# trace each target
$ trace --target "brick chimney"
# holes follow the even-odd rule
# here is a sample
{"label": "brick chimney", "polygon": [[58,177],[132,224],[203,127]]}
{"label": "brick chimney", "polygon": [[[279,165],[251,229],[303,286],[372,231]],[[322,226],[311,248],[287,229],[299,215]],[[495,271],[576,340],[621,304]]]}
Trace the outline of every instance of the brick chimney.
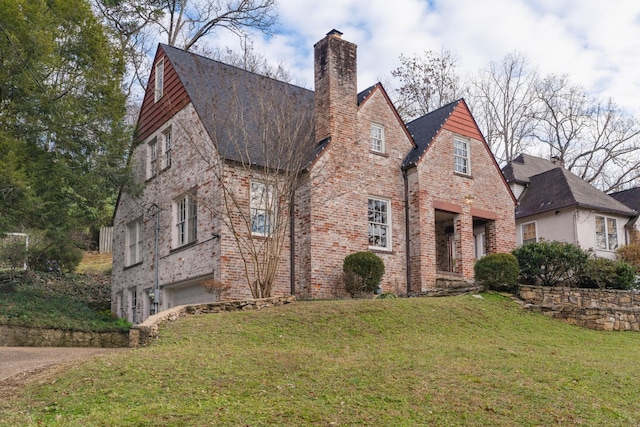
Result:
{"label": "brick chimney", "polygon": [[357,72],[356,45],[342,39],[342,33],[334,29],[328,33],[325,37],[314,45],[315,92],[315,133],[317,141],[321,141],[329,137],[354,141],[356,129],[357,97]]}

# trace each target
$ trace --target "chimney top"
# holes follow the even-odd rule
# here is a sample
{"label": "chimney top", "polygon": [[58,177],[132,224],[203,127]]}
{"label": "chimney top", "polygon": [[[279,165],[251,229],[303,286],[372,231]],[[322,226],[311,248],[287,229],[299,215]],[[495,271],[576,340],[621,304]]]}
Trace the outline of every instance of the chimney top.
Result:
{"label": "chimney top", "polygon": [[550,159],[551,163],[557,166],[564,167],[564,163],[560,157],[561,156],[553,155],[555,156],[551,156]]}
{"label": "chimney top", "polygon": [[343,33],[335,29],[332,29],[331,31],[327,33],[327,36],[334,36],[338,38],[341,38],[341,36]]}

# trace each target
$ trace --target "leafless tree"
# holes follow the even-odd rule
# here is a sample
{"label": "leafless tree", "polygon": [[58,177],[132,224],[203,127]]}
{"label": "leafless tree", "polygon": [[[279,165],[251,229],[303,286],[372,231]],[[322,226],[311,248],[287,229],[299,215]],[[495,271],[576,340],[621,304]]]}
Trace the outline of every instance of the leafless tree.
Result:
{"label": "leafless tree", "polygon": [[244,73],[239,79],[238,70],[228,69],[218,76],[215,93],[206,95],[206,105],[200,104],[200,118],[211,123],[207,129],[209,137],[203,137],[199,127],[188,121],[178,124],[180,132],[200,158],[206,163],[214,178],[215,194],[211,197],[198,197],[198,205],[208,209],[221,228],[227,230],[223,237],[233,239],[242,263],[246,280],[254,298],[269,297],[276,282],[280,264],[285,260],[283,251],[288,243],[292,203],[302,175],[306,173],[316,147],[313,130],[313,103],[310,91],[258,75]]}
{"label": "leafless tree", "polygon": [[461,79],[456,69],[455,59],[451,52],[444,50],[439,53],[431,50],[425,51],[422,56],[407,57],[403,55],[400,56],[401,66],[391,72],[392,76],[399,80],[399,87],[395,91],[394,102],[399,113],[404,120],[408,121],[426,114],[461,97],[463,90]]}
{"label": "leafless tree", "polygon": [[586,181],[607,192],[621,189],[637,180],[640,175],[640,127],[637,120],[623,112],[612,100],[602,102],[589,97],[581,86],[572,84],[566,75],[551,75],[537,83],[536,97],[540,107],[537,113],[538,126],[535,132],[536,138],[548,147],[550,155],[558,157],[565,167]]}
{"label": "leafless tree", "polygon": [[115,38],[126,58],[132,78],[128,86],[137,85],[146,87],[146,77],[150,68],[150,60],[148,53],[154,51],[154,45],[159,41],[190,51],[196,50],[198,41],[217,30],[223,28],[245,38],[247,30],[254,29],[270,34],[277,21],[276,0],[93,0],[94,8],[103,16],[106,23],[112,30]]}
{"label": "leafless tree", "polygon": [[537,72],[530,68],[526,58],[522,53],[514,52],[506,55],[500,64],[491,63],[488,69],[481,70],[471,81],[470,88],[470,96],[473,113],[488,143],[498,162],[507,163],[530,146],[535,122],[533,118],[536,106],[534,92],[537,79]]}

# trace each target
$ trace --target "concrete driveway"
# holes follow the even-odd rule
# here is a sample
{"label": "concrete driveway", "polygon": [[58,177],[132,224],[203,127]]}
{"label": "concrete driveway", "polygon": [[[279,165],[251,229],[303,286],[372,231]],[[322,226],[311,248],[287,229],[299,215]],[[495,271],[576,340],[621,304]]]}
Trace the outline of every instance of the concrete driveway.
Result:
{"label": "concrete driveway", "polygon": [[49,366],[80,359],[96,355],[127,351],[129,348],[87,348],[65,347],[0,347],[0,382],[21,373],[28,374]]}

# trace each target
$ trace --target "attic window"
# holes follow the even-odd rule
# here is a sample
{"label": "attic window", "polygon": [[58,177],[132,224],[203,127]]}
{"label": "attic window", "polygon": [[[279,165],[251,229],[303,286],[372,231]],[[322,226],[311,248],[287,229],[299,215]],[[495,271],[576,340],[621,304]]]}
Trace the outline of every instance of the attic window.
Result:
{"label": "attic window", "polygon": [[470,166],[469,145],[468,141],[462,139],[454,138],[454,168],[455,172],[466,175],[470,175]]}
{"label": "attic window", "polygon": [[164,60],[162,59],[156,63],[155,70],[155,102],[157,102],[163,97],[164,81]]}
{"label": "attic window", "polygon": [[371,127],[371,151],[379,153],[384,153],[385,149],[385,144],[384,127],[380,125],[372,124]]}

